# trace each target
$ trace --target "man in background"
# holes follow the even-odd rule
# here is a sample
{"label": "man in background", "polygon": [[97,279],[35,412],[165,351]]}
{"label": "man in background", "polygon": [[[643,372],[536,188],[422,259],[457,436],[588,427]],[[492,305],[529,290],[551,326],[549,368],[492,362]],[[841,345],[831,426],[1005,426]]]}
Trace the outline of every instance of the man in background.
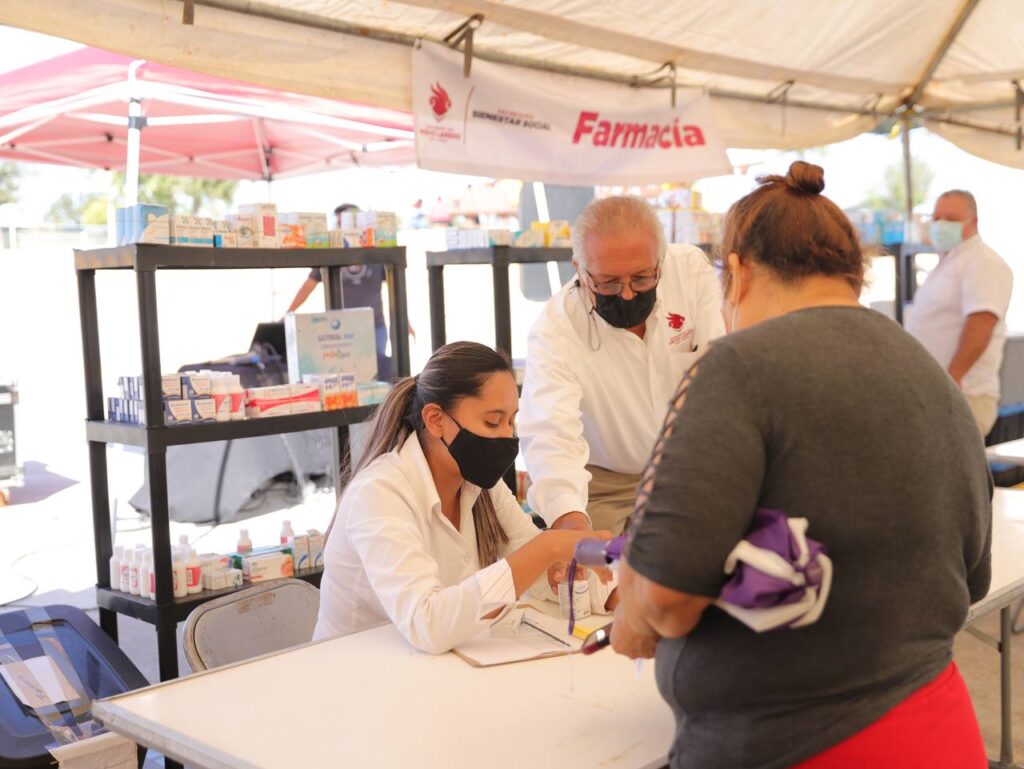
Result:
{"label": "man in background", "polygon": [[1012,291],[1013,273],[1005,261],[983,241],[978,231],[977,205],[973,194],[963,190],[949,190],[938,197],[930,229],[930,238],[941,259],[916,293],[906,328],[948,372],[961,389],[971,409],[983,437],[988,435],[997,419],[1000,394],[1000,373],[1006,334],[1005,319]]}
{"label": "man in background", "polygon": [[[388,382],[394,375],[392,360],[386,353],[388,338],[388,329],[385,318],[381,292],[387,269],[382,265],[353,265],[341,267],[342,291],[345,308],[369,307],[373,310],[378,364],[378,379]],[[300,287],[288,309],[289,313],[297,311],[322,281],[322,268],[312,268],[307,278]],[[345,203],[334,208],[335,224],[336,228],[341,228],[342,216],[345,212],[355,212],[359,210],[355,204]]]}

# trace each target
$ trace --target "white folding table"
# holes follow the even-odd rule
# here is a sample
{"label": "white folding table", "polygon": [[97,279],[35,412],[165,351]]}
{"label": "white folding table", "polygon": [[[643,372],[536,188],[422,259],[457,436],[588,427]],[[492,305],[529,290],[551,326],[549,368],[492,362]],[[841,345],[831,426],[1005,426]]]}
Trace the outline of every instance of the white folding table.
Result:
{"label": "white folding table", "polygon": [[477,669],[450,653],[434,657],[414,651],[391,624],[143,689],[94,703],[93,715],[110,729],[196,769],[287,769],[330,766],[382,769],[521,769],[525,767],[652,769],[664,766],[674,733],[674,717],[657,691],[650,662],[638,675],[632,662],[607,649],[589,657],[580,654]]}
{"label": "white folding table", "polygon": [[[430,656],[415,651],[388,625],[146,688],[94,703],[93,715],[112,730],[196,769],[290,769],[297,766],[328,766],[431,769],[553,767],[560,769],[653,769],[665,765],[675,729],[672,715],[656,690],[650,662],[637,676],[632,662],[607,650],[589,657],[574,655],[489,668],[473,668],[453,654]],[[966,627],[1001,653],[1002,740],[1000,760],[989,765],[1003,769],[1013,768],[1010,665],[1011,605],[1024,594],[1024,492],[997,488],[994,499],[991,590],[987,596],[971,607]],[[1000,637],[995,640],[970,625],[993,611],[1000,611]]]}
{"label": "white folding table", "polygon": [[1024,466],[1024,439],[1020,439],[993,445],[986,448],[986,453],[989,460],[993,462],[1019,466]]}
{"label": "white folding table", "polygon": [[[1024,491],[996,488],[993,501],[992,567],[991,587],[987,596],[972,606],[968,614],[966,630],[1000,652],[1001,721],[1001,744],[999,761],[990,761],[990,767],[1004,769],[1016,767],[1013,757],[1011,707],[1011,644],[1013,633],[1013,606],[1024,594]],[[1000,634],[995,639],[971,626],[976,620],[995,611],[1000,611]]]}

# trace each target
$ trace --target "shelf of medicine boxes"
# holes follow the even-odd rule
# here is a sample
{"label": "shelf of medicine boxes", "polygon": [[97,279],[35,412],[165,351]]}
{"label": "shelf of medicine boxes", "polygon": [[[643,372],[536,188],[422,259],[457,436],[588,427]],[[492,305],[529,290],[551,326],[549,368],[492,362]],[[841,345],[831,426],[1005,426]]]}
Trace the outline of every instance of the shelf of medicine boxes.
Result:
{"label": "shelf of medicine boxes", "polygon": [[572,248],[547,248],[500,246],[483,248],[452,249],[427,253],[427,267],[440,267],[452,265],[496,265],[540,263],[555,261],[570,261],[572,257]]}
{"label": "shelf of medicine boxes", "polygon": [[87,421],[86,434],[89,441],[139,447],[151,450],[159,450],[170,446],[230,440],[353,425],[368,421],[376,406],[363,406],[352,408],[301,414],[223,422],[214,422],[168,426],[142,426],[112,421]]}
{"label": "shelf of medicine boxes", "polygon": [[171,269],[228,269],[303,268],[378,264],[405,267],[405,247],[387,248],[325,248],[303,249],[228,248],[195,247],[140,243],[114,247],[75,251],[75,266],[77,270],[133,269],[144,271]]}
{"label": "shelf of medicine boxes", "polygon": [[566,262],[572,260],[572,248],[537,248],[502,246],[493,246],[485,248],[450,249],[446,251],[428,252],[426,256],[430,309],[432,350],[436,350],[447,342],[444,288],[444,267],[469,265],[490,265],[492,269],[495,334],[495,346],[511,354],[511,315],[509,269],[510,264],[524,264],[553,262]]}
{"label": "shelf of medicine boxes", "polygon": [[[113,590],[108,588],[97,587],[97,602],[99,607],[132,617],[155,625],[158,620],[159,610],[154,600]],[[242,587],[217,590],[205,590],[200,593],[173,599],[171,612],[175,622],[183,622],[196,607],[207,602],[254,586],[254,583],[245,582]],[[309,569],[296,572],[294,578],[303,580],[319,587],[324,569]]]}
{"label": "shelf of medicine boxes", "polygon": [[[93,523],[97,570],[97,598],[102,629],[113,638],[117,638],[117,613],[125,613],[155,625],[160,679],[166,681],[178,676],[178,645],[176,627],[196,605],[225,593],[211,591],[180,599],[171,597],[170,543],[166,456],[168,446],[324,428],[335,430],[334,457],[339,466],[347,449],[348,425],[366,419],[373,409],[365,408],[222,423],[143,427],[105,421],[95,273],[110,270],[133,270],[136,276],[143,377],[156,379],[161,375],[155,273],[164,270],[326,268],[330,271],[325,287],[327,307],[342,306],[340,268],[348,265],[377,264],[387,267],[392,337],[398,374],[409,375],[405,278],[406,256],[405,248],[307,249],[219,248],[180,247],[163,244],[135,244],[116,247],[75,252],[83,343]],[[164,561],[156,583],[164,602],[127,595],[109,589],[108,563],[113,549],[105,446],[111,442],[146,448],[146,473],[150,482],[152,533],[156,560]],[[296,575],[316,584],[320,573]]]}

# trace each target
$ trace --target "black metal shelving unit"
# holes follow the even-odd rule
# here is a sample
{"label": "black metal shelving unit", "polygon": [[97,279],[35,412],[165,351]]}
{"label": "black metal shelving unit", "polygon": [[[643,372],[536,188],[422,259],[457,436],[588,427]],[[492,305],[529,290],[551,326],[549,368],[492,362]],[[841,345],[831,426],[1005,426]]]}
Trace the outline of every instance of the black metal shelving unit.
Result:
{"label": "black metal shelving unit", "polygon": [[436,350],[446,343],[446,325],[444,287],[444,270],[445,266],[468,265],[491,265],[492,271],[496,347],[512,354],[512,343],[509,268],[510,264],[528,264],[572,261],[572,248],[529,248],[506,246],[494,246],[486,248],[458,249],[427,253],[432,349]]}
{"label": "black metal shelving unit", "polygon": [[[209,591],[177,599],[173,597],[168,502],[166,451],[169,446],[236,439],[333,427],[336,483],[340,483],[340,465],[347,447],[349,426],[369,419],[374,407],[238,421],[174,426],[163,425],[156,278],[158,270],[305,268],[320,267],[326,270],[325,290],[328,309],[343,308],[341,268],[348,265],[379,264],[387,268],[392,348],[399,376],[410,374],[404,248],[338,249],[216,249],[146,244],[74,252],[78,283],[85,376],[90,473],[97,576],[97,596],[101,627],[116,641],[119,612],[153,624],[156,628],[160,678],[164,681],[178,677],[176,627],[199,604],[227,594],[233,590]],[[136,279],[147,427],[105,421],[95,272],[114,269],[134,270]],[[107,444],[125,444],[144,449],[150,493],[156,598],[148,599],[111,590],[108,563],[113,552],[106,451]],[[295,576],[319,585],[322,570],[307,570]]]}

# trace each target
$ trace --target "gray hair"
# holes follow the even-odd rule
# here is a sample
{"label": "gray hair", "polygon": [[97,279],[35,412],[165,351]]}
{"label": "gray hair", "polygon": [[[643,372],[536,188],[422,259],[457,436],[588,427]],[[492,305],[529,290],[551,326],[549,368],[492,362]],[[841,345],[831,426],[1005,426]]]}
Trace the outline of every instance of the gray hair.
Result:
{"label": "gray hair", "polygon": [[646,230],[655,238],[658,262],[663,260],[667,249],[663,227],[654,209],[643,198],[632,196],[613,196],[591,202],[582,212],[577,219],[572,230],[572,239],[574,256],[580,263],[587,264],[587,257],[585,247],[587,239],[592,236],[598,237],[633,230]]}
{"label": "gray hair", "polygon": [[973,217],[977,218],[977,212],[978,212],[976,200],[972,193],[968,191],[960,189],[952,189],[944,192],[938,196],[937,201],[949,197],[958,197],[966,201]]}

